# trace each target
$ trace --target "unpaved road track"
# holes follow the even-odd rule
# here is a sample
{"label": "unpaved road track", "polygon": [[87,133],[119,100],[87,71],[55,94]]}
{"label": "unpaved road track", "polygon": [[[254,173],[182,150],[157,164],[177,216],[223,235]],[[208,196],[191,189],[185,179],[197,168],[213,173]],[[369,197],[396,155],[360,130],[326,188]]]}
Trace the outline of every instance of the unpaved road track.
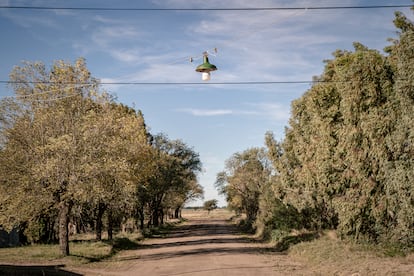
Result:
{"label": "unpaved road track", "polygon": [[304,266],[282,253],[272,252],[262,244],[253,242],[247,238],[238,234],[235,227],[222,219],[213,219],[209,218],[201,219],[197,218],[178,226],[169,233],[167,237],[145,241],[140,249],[124,251],[118,254],[115,261],[106,267],[84,268],[74,271],[86,275],[161,275],[165,276],[186,275],[224,275],[228,276],[233,275],[241,276],[246,275],[308,275]]}

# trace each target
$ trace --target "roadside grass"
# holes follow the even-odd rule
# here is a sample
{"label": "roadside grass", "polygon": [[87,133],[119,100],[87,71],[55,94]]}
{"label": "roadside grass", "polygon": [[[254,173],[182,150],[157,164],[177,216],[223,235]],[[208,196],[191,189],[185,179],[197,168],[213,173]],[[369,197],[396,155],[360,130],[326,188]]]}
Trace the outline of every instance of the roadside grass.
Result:
{"label": "roadside grass", "polygon": [[168,233],[174,226],[175,225],[186,220],[183,219],[181,220],[177,220],[170,222],[165,223],[164,225],[160,225],[159,227],[147,228],[145,228],[142,234],[143,236],[143,238],[164,238]]}
{"label": "roadside grass", "polygon": [[304,230],[296,231],[273,230],[268,241],[259,236],[255,237],[262,242],[269,242],[268,247],[263,251],[277,254],[284,253],[303,264],[310,271],[309,275],[351,275],[355,276],[370,275],[414,275],[414,248],[407,248],[386,244],[357,243],[351,240],[342,240],[336,236],[335,231],[313,232]]}
{"label": "roadside grass", "polygon": [[322,275],[413,275],[414,271],[414,252],[403,251],[384,245],[379,245],[357,244],[350,241],[345,241],[338,239],[332,231],[321,233],[320,237],[291,244],[288,250],[288,255],[300,260],[308,265],[308,266]]}
{"label": "roadside grass", "polygon": [[80,242],[70,242],[70,255],[64,258],[63,259],[59,251],[59,245],[55,244],[47,245],[39,244],[8,248],[0,248],[0,263],[16,264],[25,263],[47,263],[62,262],[77,263],[79,264],[97,261],[110,257],[113,246],[105,241],[82,241]]}
{"label": "roadside grass", "polygon": [[27,246],[16,247],[8,248],[0,248],[0,263],[21,263],[30,261],[31,262],[41,262],[48,261],[60,258],[58,249],[58,245],[29,245]]}
{"label": "roadside grass", "polygon": [[66,257],[62,257],[60,253],[58,244],[37,244],[7,248],[0,248],[0,264],[42,264],[46,263],[51,264],[58,264],[72,265],[94,263],[109,260],[121,251],[137,249],[141,247],[140,242],[143,238],[158,237],[164,237],[169,230],[173,227],[173,223],[167,223],[161,227],[153,228],[146,230],[142,233],[138,231],[131,233],[119,233],[114,236],[113,240],[108,240],[104,234],[102,241],[97,241],[93,233],[78,234],[71,237],[69,242],[70,250],[70,255]]}

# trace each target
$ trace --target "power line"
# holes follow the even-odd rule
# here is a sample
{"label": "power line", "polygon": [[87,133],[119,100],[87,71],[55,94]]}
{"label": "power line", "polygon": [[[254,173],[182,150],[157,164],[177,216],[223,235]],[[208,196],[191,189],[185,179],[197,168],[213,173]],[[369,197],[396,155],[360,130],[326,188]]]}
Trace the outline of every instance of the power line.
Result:
{"label": "power line", "polygon": [[[76,89],[83,88],[96,85],[95,83],[85,83],[81,84],[75,83],[74,82],[71,84],[76,84],[76,86],[66,86],[62,89],[58,88],[53,89],[44,91],[40,89],[42,92],[40,92],[24,95],[19,95],[0,97],[1,100],[1,98],[5,98],[24,99],[25,100],[37,97],[42,96],[56,92],[63,91],[61,90]],[[80,92],[76,92],[71,95],[66,95],[58,97],[46,99],[33,99],[33,101],[38,102],[51,102],[73,97],[80,95]],[[13,81],[15,82],[9,81],[0,81],[0,83],[19,84],[27,83],[32,84],[59,84],[56,82],[33,82]],[[64,83],[64,85],[69,85],[69,83]]]}
{"label": "power line", "polygon": [[252,81],[230,82],[109,82],[101,83],[99,84],[106,85],[256,85],[279,84],[301,84],[314,83],[318,81],[313,81],[309,80],[311,81]]}
{"label": "power line", "polygon": [[257,7],[235,8],[133,8],[135,7],[127,8],[112,8],[98,7],[64,7],[42,6],[0,6],[0,9],[30,10],[67,10],[90,11],[157,11],[267,11],[300,10],[328,10],[351,9],[372,9],[395,8],[408,8],[414,6],[411,4],[401,4],[399,5],[375,5],[353,6],[326,6],[296,7]]}
{"label": "power line", "polygon": [[[21,95],[13,96],[16,98],[25,98],[39,96],[49,94],[53,92],[58,92],[62,90],[61,88],[57,88],[49,90],[48,90],[32,94],[25,95]],[[95,85],[97,84],[88,83],[80,85],[79,86],[76,82],[76,86],[71,87],[69,86],[65,87],[65,89],[76,89],[83,88],[89,86]],[[21,82],[23,81],[15,82],[10,82],[10,81],[7,83],[12,84],[10,83],[21,84],[25,83],[36,84],[56,84],[58,83],[46,82]],[[6,81],[3,82],[6,83]],[[40,90],[42,89],[37,89]]]}
{"label": "power line", "polygon": [[[152,85],[260,85],[283,84],[305,84],[328,83],[345,83],[352,82],[346,80],[342,81],[324,80],[304,80],[282,81],[240,81],[218,82],[109,82],[89,83],[65,82],[48,82],[38,81],[40,82],[32,81],[10,81],[0,80],[0,83],[7,84],[42,84],[57,85],[55,84],[64,85],[78,85],[82,86],[95,85],[135,85],[139,86]],[[406,79],[397,79],[400,81],[404,81]]]}
{"label": "power line", "polygon": [[[147,85],[151,86],[155,86],[159,85],[163,86],[174,85],[260,85],[295,84],[329,84],[333,83],[340,84],[353,82],[350,80],[337,81],[329,80],[299,80],[297,81],[254,81],[232,82],[102,82],[97,85],[136,85],[143,86]],[[91,85],[96,85],[96,83],[87,83],[65,82],[58,82],[26,81],[28,82],[20,81],[10,81],[0,80],[0,83],[7,84],[46,84],[73,85],[75,84],[81,86],[77,88],[88,86]],[[59,89],[55,89],[47,91],[25,95],[10,96],[0,97],[0,98],[20,98],[24,99],[50,93],[54,91],[59,91]],[[70,95],[51,99],[47,99],[43,100],[35,99],[35,101],[40,101],[44,102],[51,101],[55,101],[75,96],[78,94],[73,94],[75,95]],[[409,79],[399,79],[395,81],[404,81]]]}
{"label": "power line", "polygon": [[[257,85],[278,84],[303,84],[325,82],[334,82],[332,81],[325,81],[303,80],[296,81],[255,81],[225,82],[101,82],[97,85]],[[26,83],[33,84],[49,84],[72,85],[77,84],[80,85],[93,85],[90,83],[86,83],[64,82],[36,82],[10,81],[0,80],[0,83],[7,84],[22,84]]]}

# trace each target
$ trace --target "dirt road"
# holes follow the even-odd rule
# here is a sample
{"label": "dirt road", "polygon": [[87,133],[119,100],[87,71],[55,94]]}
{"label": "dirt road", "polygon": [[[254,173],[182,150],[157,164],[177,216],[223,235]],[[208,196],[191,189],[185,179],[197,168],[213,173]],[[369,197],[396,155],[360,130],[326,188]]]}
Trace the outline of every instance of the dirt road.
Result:
{"label": "dirt road", "polygon": [[292,260],[286,254],[275,252],[270,252],[262,244],[253,242],[247,238],[238,234],[235,227],[223,219],[197,218],[178,226],[164,238],[145,240],[141,249],[124,251],[117,255],[116,262],[104,269],[100,268],[80,271],[80,273],[89,275],[162,275],[166,276],[181,275],[224,275],[228,276],[235,275],[239,276],[246,275],[302,275],[307,273],[304,266]]}

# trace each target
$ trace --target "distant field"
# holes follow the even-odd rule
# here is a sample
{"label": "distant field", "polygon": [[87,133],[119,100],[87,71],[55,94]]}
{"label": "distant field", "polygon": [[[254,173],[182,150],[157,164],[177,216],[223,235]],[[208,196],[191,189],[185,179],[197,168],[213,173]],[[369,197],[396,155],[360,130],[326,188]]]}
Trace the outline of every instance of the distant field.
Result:
{"label": "distant field", "polygon": [[210,218],[225,219],[229,219],[234,216],[236,214],[232,211],[227,210],[229,209],[217,209],[213,210],[208,213],[208,211],[201,209],[185,209],[183,210],[182,211],[182,217],[185,218],[191,219],[192,218]]}

